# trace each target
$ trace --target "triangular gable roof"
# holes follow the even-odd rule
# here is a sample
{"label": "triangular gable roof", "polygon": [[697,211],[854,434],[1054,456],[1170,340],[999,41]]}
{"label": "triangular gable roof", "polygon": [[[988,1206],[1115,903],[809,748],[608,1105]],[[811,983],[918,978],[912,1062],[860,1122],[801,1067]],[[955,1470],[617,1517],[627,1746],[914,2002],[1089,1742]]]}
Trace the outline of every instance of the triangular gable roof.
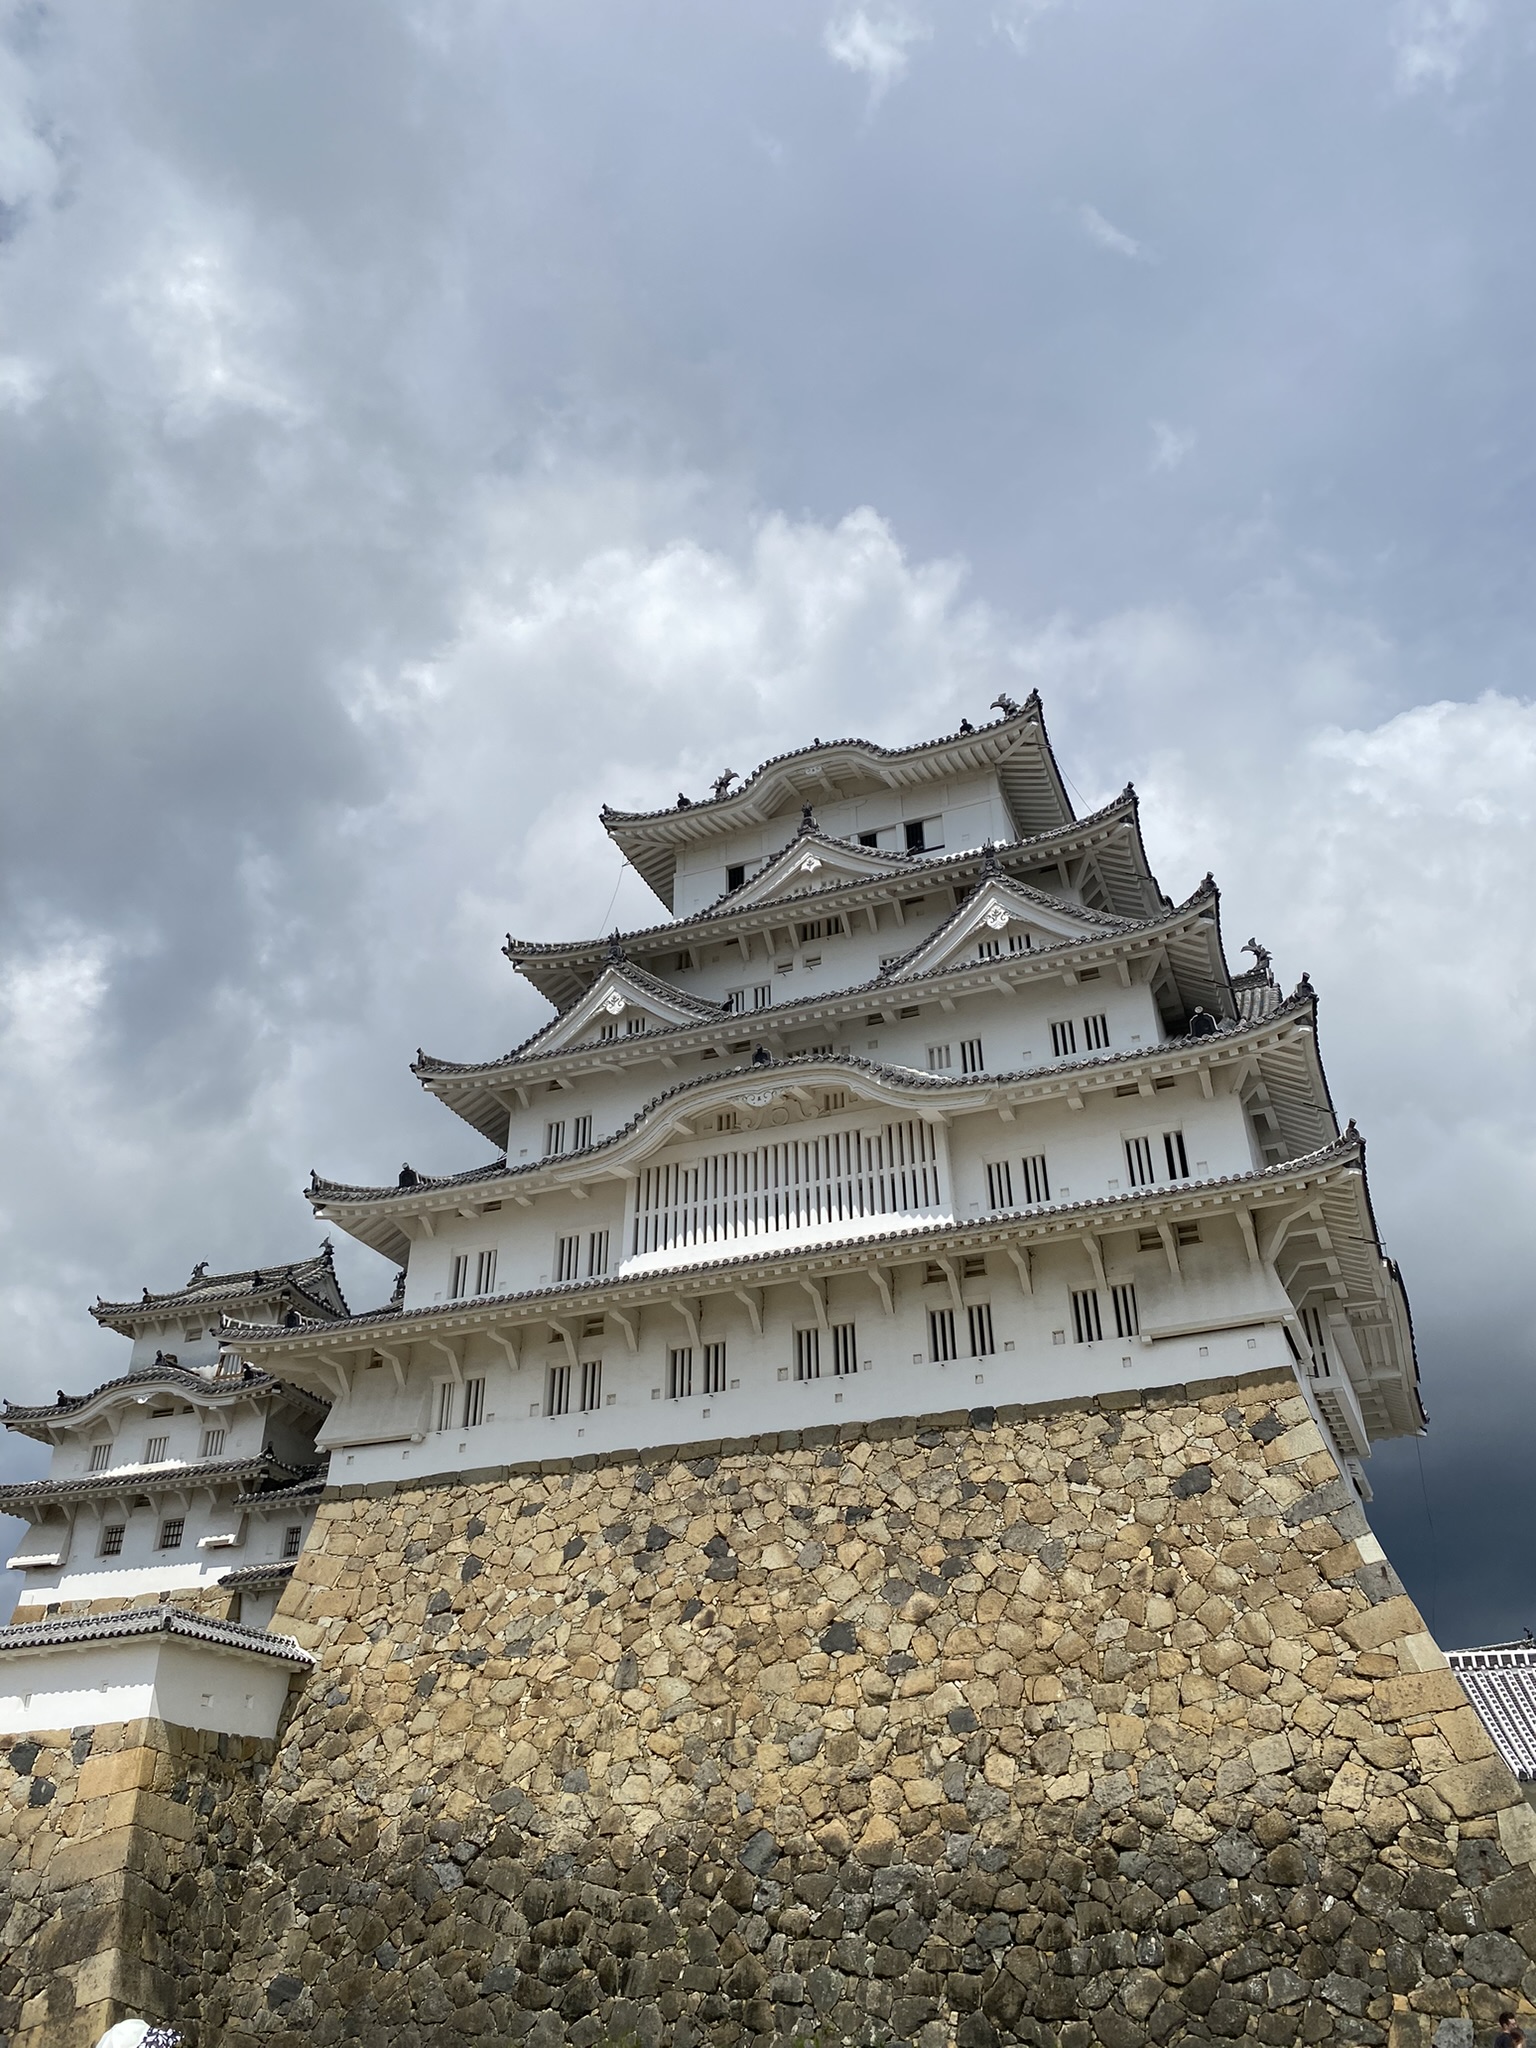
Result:
{"label": "triangular gable roof", "polygon": [[890,981],[907,980],[936,972],[983,937],[1002,936],[1010,930],[1028,932],[1033,950],[1132,928],[1130,921],[1068,903],[997,874],[987,875],[936,932],[887,970]]}
{"label": "triangular gable roof", "polygon": [[832,837],[807,822],[787,845],[768,858],[758,872],[728,897],[732,908],[741,908],[843,884],[912,874],[914,864],[910,856],[878,851]]}
{"label": "triangular gable roof", "polygon": [[139,1301],[111,1302],[99,1298],[89,1311],[98,1322],[128,1336],[147,1324],[200,1313],[207,1321],[227,1304],[277,1303],[302,1297],[323,1317],[347,1316],[350,1312],[335,1277],[331,1244],[326,1239],[317,1255],[297,1262],[211,1274],[200,1264],[183,1287],[158,1293],[145,1288]]}
{"label": "triangular gable roof", "polygon": [[510,1053],[495,1062],[453,1063],[419,1052],[411,1070],[419,1079],[458,1072],[481,1072],[488,1066],[519,1060],[532,1053],[551,1054],[582,1045],[595,1038],[605,1017],[618,1017],[627,1009],[640,1010],[660,1028],[668,1029],[720,1018],[721,1007],[675,988],[621,958],[611,959],[585,994]]}

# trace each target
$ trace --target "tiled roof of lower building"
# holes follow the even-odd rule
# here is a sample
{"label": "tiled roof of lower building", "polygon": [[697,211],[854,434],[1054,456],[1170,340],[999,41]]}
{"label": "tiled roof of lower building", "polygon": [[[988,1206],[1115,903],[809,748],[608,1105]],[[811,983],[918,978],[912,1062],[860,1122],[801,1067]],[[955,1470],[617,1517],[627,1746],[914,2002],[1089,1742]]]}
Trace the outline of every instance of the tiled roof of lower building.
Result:
{"label": "tiled roof of lower building", "polygon": [[[29,1509],[64,1501],[95,1497],[109,1499],[128,1494],[160,1494],[191,1489],[220,1488],[270,1476],[283,1488],[310,1477],[310,1469],[290,1466],[264,1453],[254,1457],[123,1468],[69,1478],[40,1480],[0,1486],[0,1511],[23,1514]],[[242,1486],[242,1497],[249,1497],[267,1491],[248,1484]]]}
{"label": "tiled roof of lower building", "polygon": [[0,1653],[58,1649],[81,1645],[159,1635],[204,1642],[219,1648],[267,1657],[303,1670],[313,1667],[315,1659],[290,1636],[272,1634],[229,1621],[207,1618],[169,1604],[0,1627]]}
{"label": "tiled roof of lower building", "polygon": [[1519,1779],[1536,1780],[1536,1641],[1528,1640],[1449,1652],[1448,1661],[1460,1680],[1494,1744]]}

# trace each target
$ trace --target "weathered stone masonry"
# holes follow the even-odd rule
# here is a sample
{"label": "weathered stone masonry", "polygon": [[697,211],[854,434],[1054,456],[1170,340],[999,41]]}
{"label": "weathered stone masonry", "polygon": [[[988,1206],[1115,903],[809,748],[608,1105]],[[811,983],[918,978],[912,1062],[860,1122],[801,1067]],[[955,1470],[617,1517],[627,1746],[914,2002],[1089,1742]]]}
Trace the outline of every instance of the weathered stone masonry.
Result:
{"label": "weathered stone masonry", "polygon": [[328,1503],[278,1618],[322,1657],[275,1758],[229,1977],[212,1983],[206,2040],[425,2044],[463,2039],[736,2041],[819,2029],[842,2039],[1084,2044],[1216,2039],[1430,2042],[1444,2019],[1490,2019],[1510,1986],[1536,1990],[1536,1823],[1411,1606],[1385,1568],[1290,1382],[1227,1382],[1040,1414],[1018,1409],[656,1454]]}

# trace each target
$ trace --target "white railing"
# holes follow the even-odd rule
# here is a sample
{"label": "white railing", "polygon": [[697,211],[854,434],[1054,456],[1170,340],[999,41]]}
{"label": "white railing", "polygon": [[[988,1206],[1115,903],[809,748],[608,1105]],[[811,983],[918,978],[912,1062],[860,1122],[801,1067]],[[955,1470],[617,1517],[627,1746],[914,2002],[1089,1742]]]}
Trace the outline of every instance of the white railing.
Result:
{"label": "white railing", "polygon": [[931,1125],[914,1119],[889,1123],[876,1130],[841,1130],[804,1138],[786,1138],[689,1161],[658,1164],[639,1174],[630,1255],[843,1224],[853,1225],[870,1218],[934,1212],[941,1202],[937,1141]]}

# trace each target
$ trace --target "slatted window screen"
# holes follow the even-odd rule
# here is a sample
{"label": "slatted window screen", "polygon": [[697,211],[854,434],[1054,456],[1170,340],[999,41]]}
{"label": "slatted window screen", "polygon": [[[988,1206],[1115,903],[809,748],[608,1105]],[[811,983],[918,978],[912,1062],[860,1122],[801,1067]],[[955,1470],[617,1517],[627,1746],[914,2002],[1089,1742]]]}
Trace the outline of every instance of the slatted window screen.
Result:
{"label": "slatted window screen", "polygon": [[602,1360],[586,1360],[581,1365],[580,1408],[582,1413],[590,1413],[600,1408],[602,1400]]}
{"label": "slatted window screen", "polygon": [[988,1207],[995,1210],[1012,1208],[1014,1204],[1011,1165],[1007,1160],[987,1163],[986,1172]]}
{"label": "slatted window screen", "polygon": [[162,1462],[167,1458],[169,1440],[167,1434],[149,1438],[146,1446],[145,1463],[151,1465]]}
{"label": "slatted window screen", "polygon": [[1128,1178],[1131,1186],[1150,1186],[1154,1180],[1154,1158],[1151,1138],[1144,1136],[1125,1138],[1124,1145]]}
{"label": "slatted window screen", "polygon": [[201,1455],[205,1459],[216,1459],[223,1456],[226,1438],[226,1432],[223,1427],[207,1428],[203,1434]]}
{"label": "slatted window screen", "polygon": [[992,1355],[995,1350],[992,1315],[990,1303],[972,1303],[967,1310],[968,1331],[971,1357],[983,1357]]}
{"label": "slatted window screen", "polygon": [[159,1537],[158,1548],[163,1551],[179,1549],[182,1545],[185,1525],[185,1518],[181,1516],[167,1518],[161,1522]]}
{"label": "slatted window screen", "polygon": [[668,1358],[668,1399],[690,1398],[693,1392],[693,1348],[689,1346],[669,1349]]}
{"label": "slatted window screen", "polygon": [[723,1340],[703,1345],[703,1391],[706,1396],[724,1392],[726,1384],[726,1346]]}
{"label": "slatted window screen", "polygon": [[957,1357],[954,1309],[950,1307],[928,1310],[930,1359],[935,1362],[951,1362]]}
{"label": "slatted window screen", "polygon": [[490,1294],[494,1289],[497,1264],[497,1252],[494,1248],[479,1252],[477,1259],[476,1278],[476,1294],[482,1296]]}
{"label": "slatted window screen", "polygon": [[582,1150],[590,1146],[592,1139],[592,1118],[590,1114],[583,1114],[572,1119],[572,1150]]}
{"label": "slatted window screen", "polygon": [[1187,1153],[1182,1130],[1170,1130],[1163,1133],[1163,1142],[1169,1179],[1183,1179],[1189,1177]]}
{"label": "slatted window screen", "polygon": [[1050,1024],[1053,1055],[1057,1057],[1063,1057],[1076,1053],[1076,1043],[1075,1026],[1072,1020],[1062,1020]]}
{"label": "slatted window screen", "polygon": [[797,1328],[794,1334],[794,1371],[797,1382],[820,1378],[820,1332],[818,1327]]}
{"label": "slatted window screen", "polygon": [[1050,1201],[1050,1187],[1045,1154],[1027,1156],[1022,1162],[1023,1199],[1026,1206],[1045,1204]]}
{"label": "slatted window screen", "polygon": [[609,1254],[609,1230],[603,1229],[589,1233],[587,1270],[590,1277],[607,1273]]}
{"label": "slatted window screen", "polygon": [[452,1381],[441,1381],[437,1389],[436,1416],[435,1428],[440,1433],[452,1429],[455,1389]]}
{"label": "slatted window screen", "polygon": [[1111,1289],[1116,1333],[1117,1338],[1126,1339],[1139,1334],[1139,1316],[1134,1283],[1115,1284]]}
{"label": "slatted window screen", "polygon": [[961,1041],[961,1055],[962,1071],[967,1074],[978,1074],[985,1070],[983,1043],[980,1037],[975,1037]]}
{"label": "slatted window screen", "polygon": [[814,1137],[787,1139],[720,1153],[689,1163],[664,1164],[641,1170],[631,1244],[634,1255],[887,1215],[922,1213],[936,1208],[940,1198],[936,1140],[931,1127],[915,1119],[889,1123],[877,1130],[831,1131]]}
{"label": "slatted window screen", "polygon": [[580,1278],[580,1261],[581,1239],[579,1233],[557,1237],[555,1261],[555,1276],[557,1284],[572,1281]]}
{"label": "slatted window screen", "polygon": [[846,1376],[854,1374],[858,1371],[856,1326],[853,1322],[832,1325],[831,1332],[834,1376]]}
{"label": "slatted window screen", "polygon": [[1083,1018],[1085,1047],[1089,1051],[1106,1049],[1110,1043],[1106,1013],[1097,1013]]}
{"label": "slatted window screen", "polygon": [[91,1451],[90,1469],[93,1473],[103,1471],[109,1467],[111,1457],[112,1447],[111,1443],[100,1443],[92,1446]]}
{"label": "slatted window screen", "polygon": [[468,1254],[454,1254],[451,1262],[449,1294],[451,1299],[462,1299],[466,1293],[468,1281],[469,1259]]}
{"label": "slatted window screen", "polygon": [[291,1525],[285,1528],[282,1550],[282,1556],[285,1561],[298,1558],[302,1550],[303,1530],[302,1525]]}
{"label": "slatted window screen", "polygon": [[463,1427],[467,1429],[480,1426],[485,1420],[486,1380],[482,1375],[466,1380],[464,1386]]}
{"label": "slatted window screen", "polygon": [[563,1416],[569,1413],[570,1405],[572,1373],[570,1363],[548,1367],[547,1381],[546,1414],[551,1417]]}
{"label": "slatted window screen", "polygon": [[1101,1341],[1103,1333],[1098,1291],[1091,1288],[1072,1292],[1071,1299],[1075,1342],[1080,1344]]}
{"label": "slatted window screen", "polygon": [[125,1533],[125,1524],[111,1524],[103,1526],[99,1555],[106,1557],[121,1555]]}
{"label": "slatted window screen", "polygon": [[565,1151],[566,1124],[563,1119],[549,1121],[546,1125],[545,1156],[559,1155]]}

